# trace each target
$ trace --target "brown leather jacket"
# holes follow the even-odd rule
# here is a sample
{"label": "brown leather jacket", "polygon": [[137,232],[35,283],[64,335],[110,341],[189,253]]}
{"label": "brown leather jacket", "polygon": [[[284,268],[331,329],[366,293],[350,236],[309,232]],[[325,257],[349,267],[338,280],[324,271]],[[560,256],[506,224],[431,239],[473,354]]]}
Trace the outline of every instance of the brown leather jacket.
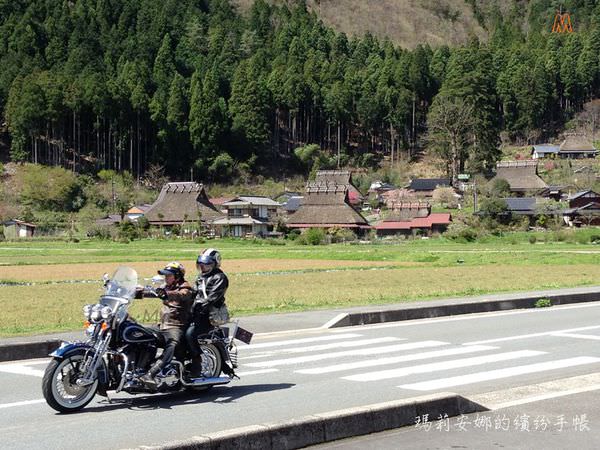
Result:
{"label": "brown leather jacket", "polygon": [[165,287],[167,298],[162,300],[163,304],[160,315],[160,330],[174,328],[186,328],[190,322],[191,308],[195,295],[191,285],[186,280],[182,280],[172,285]]}

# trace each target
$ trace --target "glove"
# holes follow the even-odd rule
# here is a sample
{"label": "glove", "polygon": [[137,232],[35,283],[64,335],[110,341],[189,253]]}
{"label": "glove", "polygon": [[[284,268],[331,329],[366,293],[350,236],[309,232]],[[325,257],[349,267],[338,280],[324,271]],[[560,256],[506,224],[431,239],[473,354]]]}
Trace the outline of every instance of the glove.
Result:
{"label": "glove", "polygon": [[156,288],[155,291],[158,297],[163,300],[167,299],[167,294],[165,289],[163,288]]}

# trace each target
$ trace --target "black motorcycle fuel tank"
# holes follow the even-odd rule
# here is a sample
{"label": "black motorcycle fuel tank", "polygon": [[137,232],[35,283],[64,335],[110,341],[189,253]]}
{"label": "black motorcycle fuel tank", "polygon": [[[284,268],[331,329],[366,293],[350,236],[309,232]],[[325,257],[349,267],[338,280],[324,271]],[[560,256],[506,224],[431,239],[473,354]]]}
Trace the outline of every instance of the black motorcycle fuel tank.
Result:
{"label": "black motorcycle fuel tank", "polygon": [[127,321],[123,324],[122,329],[122,339],[129,343],[148,343],[157,341],[157,336],[150,331],[146,328],[136,323]]}

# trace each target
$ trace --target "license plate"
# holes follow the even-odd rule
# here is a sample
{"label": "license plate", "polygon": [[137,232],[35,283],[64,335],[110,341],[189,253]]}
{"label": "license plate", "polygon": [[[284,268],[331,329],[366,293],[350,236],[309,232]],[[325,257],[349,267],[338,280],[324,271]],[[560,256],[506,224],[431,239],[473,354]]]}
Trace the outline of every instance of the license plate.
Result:
{"label": "license plate", "polygon": [[240,327],[237,328],[237,329],[234,337],[242,342],[247,343],[245,344],[250,344],[251,340],[253,336],[253,333]]}

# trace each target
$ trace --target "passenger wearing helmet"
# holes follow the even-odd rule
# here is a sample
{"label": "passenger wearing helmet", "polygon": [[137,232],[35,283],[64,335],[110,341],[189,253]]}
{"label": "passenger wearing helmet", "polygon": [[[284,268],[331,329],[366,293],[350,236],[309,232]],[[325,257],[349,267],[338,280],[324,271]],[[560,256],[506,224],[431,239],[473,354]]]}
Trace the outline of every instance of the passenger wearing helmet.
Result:
{"label": "passenger wearing helmet", "polygon": [[225,294],[229,285],[228,278],[224,272],[220,269],[221,261],[221,254],[215,249],[210,248],[203,251],[197,258],[197,263],[198,275],[195,288],[196,292],[196,297],[193,303],[192,310],[192,322],[186,333],[186,338],[189,349],[192,355],[192,362],[191,369],[192,377],[201,377],[201,357],[202,353],[198,341],[198,336],[208,333],[213,327],[210,322],[209,314],[211,306],[218,308],[225,304]]}
{"label": "passenger wearing helmet", "polygon": [[158,329],[165,342],[163,354],[140,379],[147,387],[156,387],[156,381],[154,377],[171,361],[179,344],[182,340],[190,318],[190,310],[194,297],[192,286],[185,279],[185,269],[179,262],[171,262],[157,273],[165,276],[165,287],[156,289],[156,291],[163,303],[160,314],[160,323]]}

